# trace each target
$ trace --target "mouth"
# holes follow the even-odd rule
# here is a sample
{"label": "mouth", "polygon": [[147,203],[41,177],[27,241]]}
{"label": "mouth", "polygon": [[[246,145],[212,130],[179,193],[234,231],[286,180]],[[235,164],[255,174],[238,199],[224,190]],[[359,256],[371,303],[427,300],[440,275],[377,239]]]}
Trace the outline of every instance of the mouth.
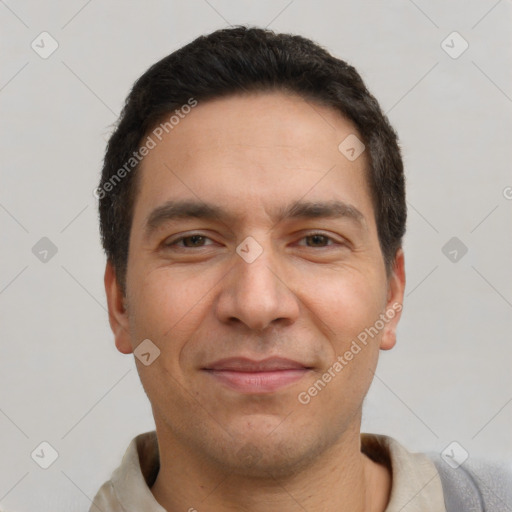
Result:
{"label": "mouth", "polygon": [[312,368],[296,361],[275,357],[257,361],[246,358],[230,358],[220,360],[202,369],[218,383],[239,392],[255,394],[271,393],[297,382],[310,372]]}

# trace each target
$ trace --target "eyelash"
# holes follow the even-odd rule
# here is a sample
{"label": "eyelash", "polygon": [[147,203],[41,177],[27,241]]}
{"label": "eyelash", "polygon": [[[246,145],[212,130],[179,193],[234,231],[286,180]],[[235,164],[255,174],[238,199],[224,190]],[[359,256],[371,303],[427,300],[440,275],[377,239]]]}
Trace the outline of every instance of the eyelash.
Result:
{"label": "eyelash", "polygon": [[[209,237],[205,236],[200,233],[193,233],[188,235],[180,237],[176,239],[171,242],[164,244],[166,248],[177,247],[184,250],[191,249],[207,247],[208,246],[186,247],[177,245],[178,243],[190,238],[197,237],[201,237],[204,239],[211,240]],[[335,245],[339,245],[341,246],[346,244],[336,240],[332,237],[321,232],[312,232],[303,236],[300,240],[302,240],[316,236],[320,236],[333,243],[324,246],[314,247],[310,247],[306,246],[307,248],[320,249],[334,246]]]}

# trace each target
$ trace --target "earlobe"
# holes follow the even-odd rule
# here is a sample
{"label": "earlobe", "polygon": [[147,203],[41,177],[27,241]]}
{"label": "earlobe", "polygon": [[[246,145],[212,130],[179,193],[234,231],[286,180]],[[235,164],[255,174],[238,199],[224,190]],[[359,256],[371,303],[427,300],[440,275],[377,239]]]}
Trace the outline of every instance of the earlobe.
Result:
{"label": "earlobe", "polygon": [[119,284],[114,267],[110,261],[107,261],[104,277],[105,290],[107,298],[109,321],[115,340],[116,347],[121,353],[128,354],[133,352],[129,332],[128,316],[126,308],[126,299]]}
{"label": "earlobe", "polygon": [[385,314],[388,320],[383,332],[380,345],[381,350],[389,350],[395,346],[396,342],[396,329],[401,316],[406,279],[405,278],[405,269],[404,254],[401,247],[396,254],[392,273],[388,281],[388,293]]}
{"label": "earlobe", "polygon": [[380,348],[382,350],[389,350],[393,348],[395,346],[396,342],[396,333],[395,329],[394,329],[389,326],[388,325],[385,329],[385,330],[381,339]]}

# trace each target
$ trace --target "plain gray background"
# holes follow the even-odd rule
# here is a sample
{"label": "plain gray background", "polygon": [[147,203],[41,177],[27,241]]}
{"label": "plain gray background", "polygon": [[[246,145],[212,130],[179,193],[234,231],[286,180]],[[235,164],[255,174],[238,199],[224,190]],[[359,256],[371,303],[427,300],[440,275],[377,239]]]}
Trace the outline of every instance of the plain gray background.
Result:
{"label": "plain gray background", "polygon": [[[413,451],[441,451],[455,439],[473,457],[512,460],[512,265],[512,145],[512,50],[511,1],[456,1],[392,0],[385,2],[341,1],[243,1],[213,0],[125,2],[103,0],[47,2],[0,0],[1,51],[0,76],[1,161],[0,216],[2,238],[0,273],[1,348],[0,353],[0,509],[12,511],[87,511],[92,497],[118,464],[130,440],[137,434],[154,428],[150,406],[139,382],[132,356],[117,353],[108,324],[103,286],[104,257],[99,242],[96,201],[92,193],[97,184],[106,140],[132,83],[151,64],[197,36],[231,24],[250,24],[308,36],[357,67],[399,133],[406,167],[409,214],[405,243],[407,287],[397,347],[383,354],[364,411],[363,431],[392,435]],[[45,440],[60,454],[48,469],[42,469],[30,455]],[[58,251],[43,262],[38,243],[45,236]],[[52,43],[44,31],[59,43],[58,49],[45,60],[31,46],[47,51]]]}

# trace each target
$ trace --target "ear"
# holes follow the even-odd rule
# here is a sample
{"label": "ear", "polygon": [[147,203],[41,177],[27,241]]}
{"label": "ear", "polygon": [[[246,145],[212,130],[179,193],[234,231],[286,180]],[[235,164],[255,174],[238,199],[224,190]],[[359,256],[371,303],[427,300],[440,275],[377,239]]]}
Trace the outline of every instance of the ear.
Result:
{"label": "ear", "polygon": [[107,299],[110,326],[114,334],[116,347],[121,353],[128,354],[133,352],[129,332],[128,315],[125,306],[125,297],[118,282],[114,268],[111,262],[107,260],[104,277],[104,282]]}
{"label": "ear", "polygon": [[405,275],[405,270],[404,253],[401,247],[396,253],[392,272],[388,279],[388,292],[385,314],[388,320],[385,326],[381,340],[380,347],[383,350],[388,350],[394,347],[396,343],[396,329],[401,316],[403,305],[404,292],[406,280]]}

